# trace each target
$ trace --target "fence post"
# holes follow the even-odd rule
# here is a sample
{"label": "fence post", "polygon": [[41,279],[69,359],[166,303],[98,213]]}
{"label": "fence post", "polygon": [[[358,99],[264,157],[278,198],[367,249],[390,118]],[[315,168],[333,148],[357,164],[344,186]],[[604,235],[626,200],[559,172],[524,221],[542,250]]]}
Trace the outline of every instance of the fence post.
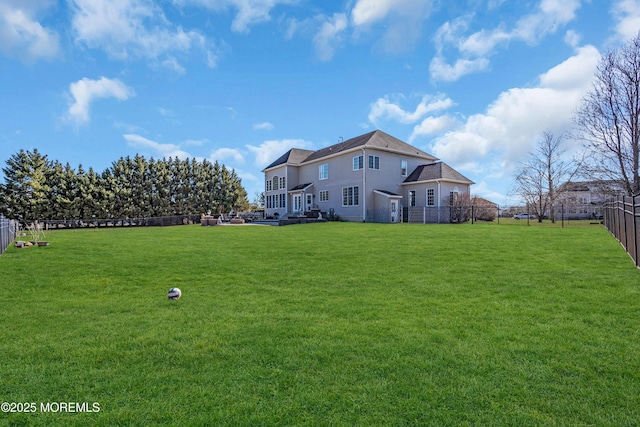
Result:
{"label": "fence post", "polygon": [[627,219],[626,200],[627,196],[623,196],[623,214],[624,234],[624,247],[628,249],[628,238]]}
{"label": "fence post", "polygon": [[636,198],[640,196],[631,196],[632,210],[632,215],[633,233],[633,237],[635,240],[634,248],[635,246],[634,261],[637,267],[640,263],[639,256],[638,244],[639,242],[637,225],[636,214],[636,205],[637,207]]}
{"label": "fence post", "polygon": [[5,245],[5,238],[4,234],[5,224],[5,220],[3,216],[0,216],[0,253],[1,255],[4,251],[6,246]]}

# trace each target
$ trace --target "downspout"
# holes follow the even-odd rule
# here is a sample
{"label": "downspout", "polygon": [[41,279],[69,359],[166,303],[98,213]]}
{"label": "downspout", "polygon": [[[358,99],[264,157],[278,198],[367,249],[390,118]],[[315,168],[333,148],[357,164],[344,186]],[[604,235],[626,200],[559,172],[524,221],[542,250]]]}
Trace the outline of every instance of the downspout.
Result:
{"label": "downspout", "polygon": [[438,179],[437,183],[438,185],[438,212],[437,216],[438,220],[438,225],[440,222],[441,204],[441,183]]}
{"label": "downspout", "polygon": [[365,149],[366,148],[362,147],[361,148],[363,155],[363,198],[362,196],[363,204],[363,222],[366,222],[366,171],[365,160],[366,158],[365,153]]}

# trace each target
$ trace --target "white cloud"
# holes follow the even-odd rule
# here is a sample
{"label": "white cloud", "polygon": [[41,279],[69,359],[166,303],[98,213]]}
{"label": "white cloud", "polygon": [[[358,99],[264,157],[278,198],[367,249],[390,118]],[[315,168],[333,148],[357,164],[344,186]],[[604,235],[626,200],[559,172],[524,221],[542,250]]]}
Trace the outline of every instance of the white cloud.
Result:
{"label": "white cloud", "polygon": [[255,155],[255,164],[260,167],[265,167],[287,151],[292,148],[309,149],[313,149],[313,144],[307,141],[300,139],[284,139],[280,140],[267,140],[258,146],[248,145],[245,146]]}
{"label": "white cloud", "polygon": [[351,21],[355,28],[365,31],[373,25],[379,23],[384,25],[385,31],[381,43],[381,47],[385,52],[392,53],[411,49],[420,37],[423,23],[428,17],[431,11],[432,0],[358,0],[351,11]]}
{"label": "white cloud", "polygon": [[538,11],[520,19],[512,33],[513,38],[519,39],[531,44],[537,43],[548,34],[556,32],[558,28],[574,20],[577,12],[581,5],[581,0],[541,0]]}
{"label": "white cloud", "polygon": [[336,51],[342,44],[344,40],[344,35],[348,29],[348,21],[346,13],[335,13],[331,16],[327,16],[323,14],[318,14],[311,18],[307,18],[300,20],[293,18],[287,19],[286,24],[285,39],[290,40],[296,35],[312,39],[314,50],[317,58],[321,61],[330,61],[333,57]]}
{"label": "white cloud", "polygon": [[33,17],[40,9],[44,9],[47,5],[37,1],[31,2],[14,2],[6,0],[0,4],[0,52],[6,56],[17,57],[27,62],[31,62],[41,59],[51,59],[56,57],[60,50],[58,33],[44,27]]}
{"label": "white cloud", "polygon": [[451,65],[445,62],[445,60],[441,57],[435,56],[430,63],[430,75],[433,80],[451,82],[456,81],[465,75],[486,70],[489,66],[489,60],[485,58],[479,58],[471,60],[462,58],[456,60],[455,64]]}
{"label": "white cloud", "polygon": [[396,15],[404,17],[418,17],[421,19],[425,17],[425,10],[430,7],[430,1],[420,0],[358,0],[353,8],[351,12],[353,24],[357,26],[368,26],[383,20],[391,15]]}
{"label": "white cloud", "polygon": [[434,154],[452,163],[470,163],[492,153],[501,153],[505,164],[516,162],[531,149],[537,138],[546,130],[557,133],[565,131],[571,126],[573,113],[590,87],[594,72],[601,55],[594,46],[585,46],[577,50],[576,54],[540,76],[538,87],[526,88],[513,88],[502,93],[487,109],[485,113],[470,116],[462,126],[446,133],[435,141],[432,150]]}
{"label": "white cloud", "polygon": [[443,110],[447,109],[454,105],[453,101],[449,98],[442,95],[432,96],[425,94],[413,112],[409,112],[400,107],[399,102],[391,102],[388,95],[377,100],[371,106],[368,118],[373,124],[377,124],[384,119],[393,120],[401,123],[408,124],[416,122],[431,112]]}
{"label": "white cloud", "polygon": [[91,48],[104,49],[110,56],[120,59],[135,58],[139,57],[153,59],[166,55],[169,56],[158,63],[181,74],[185,71],[176,58],[168,53],[187,53],[193,46],[206,50],[210,48],[210,44],[203,35],[195,31],[186,31],[180,27],[175,27],[168,21],[160,7],[150,0],[72,0],[74,14],[72,20],[76,43],[81,43]]}
{"label": "white cloud", "polygon": [[144,148],[152,150],[152,156],[155,152],[155,156],[159,158],[177,157],[181,159],[185,159],[193,157],[187,152],[181,150],[179,145],[173,144],[164,144],[153,141],[136,134],[124,134],[123,137],[131,146],[139,148]]}
{"label": "white cloud", "polygon": [[[432,79],[438,81],[455,81],[468,74],[486,70],[489,65],[488,56],[492,55],[499,46],[506,45],[512,41],[521,41],[531,45],[536,44],[549,34],[554,33],[562,26],[574,20],[577,12],[581,5],[580,0],[541,0],[535,11],[519,19],[511,30],[506,29],[506,24],[501,24],[493,29],[483,29],[465,37],[463,33],[469,28],[473,15],[466,15],[444,24],[439,28],[435,35],[436,55],[431,61],[430,70]],[[460,56],[455,61],[454,65],[449,65],[445,58],[445,48],[451,48],[457,51]],[[575,32],[567,42],[577,43]]]}
{"label": "white cloud", "polygon": [[269,122],[263,122],[261,123],[257,123],[253,125],[253,129],[256,130],[265,130],[269,131],[274,129],[274,126]]}
{"label": "white cloud", "polygon": [[211,153],[209,157],[212,162],[216,161],[216,160],[223,164],[225,159],[230,159],[238,163],[244,163],[244,157],[240,150],[231,148],[222,148],[215,150]]}
{"label": "white cloud", "polygon": [[617,37],[621,41],[626,42],[636,36],[640,30],[640,0],[619,0],[612,6],[612,13],[617,23],[615,29]]}
{"label": "white cloud", "polygon": [[95,80],[84,78],[76,82],[70,84],[69,91],[74,101],[68,111],[68,117],[73,121],[79,124],[90,122],[90,117],[89,112],[91,103],[96,99],[107,98],[115,98],[121,101],[126,100],[136,95],[133,90],[117,79],[109,79],[102,76],[99,80]]}
{"label": "white cloud", "polygon": [[365,25],[371,25],[371,24],[381,20],[388,15],[395,5],[398,2],[393,0],[359,0],[354,7],[352,11],[352,18],[354,25],[358,26]]}
{"label": "white cloud", "polygon": [[422,120],[420,124],[416,125],[409,139],[410,142],[419,137],[439,134],[453,127],[458,122],[453,116],[446,115],[436,117],[430,116]]}
{"label": "white cloud", "polygon": [[270,15],[270,11],[279,4],[290,4],[293,2],[289,0],[228,0],[228,3],[232,4],[237,10],[237,14],[232,23],[231,29],[238,32],[247,32],[249,26],[268,21],[271,19]]}
{"label": "white cloud", "polygon": [[568,30],[565,34],[564,41],[566,44],[574,48],[578,48],[582,38],[580,34],[572,30]]}
{"label": "white cloud", "polygon": [[492,52],[497,45],[504,42],[508,42],[511,38],[511,35],[501,29],[495,29],[490,31],[482,30],[473,34],[461,42],[460,47],[460,51],[468,55],[484,56]]}
{"label": "white cloud", "polygon": [[332,17],[327,19],[323,22],[319,31],[314,37],[313,42],[317,56],[322,61],[330,61],[334,55],[336,47],[340,45],[341,41],[341,34],[347,29],[347,18],[345,14],[341,13],[335,13]]}
{"label": "white cloud", "polygon": [[189,4],[201,6],[216,11],[223,11],[227,9],[232,8],[236,10],[236,14],[231,25],[231,29],[236,32],[243,33],[249,32],[249,27],[255,25],[271,20],[271,10],[280,5],[295,4],[299,0],[174,0],[175,3],[183,5]]}
{"label": "white cloud", "polygon": [[159,65],[163,67],[173,71],[177,74],[181,75],[186,73],[186,69],[179,63],[175,57],[171,56],[170,56],[165,59],[161,61],[160,61]]}

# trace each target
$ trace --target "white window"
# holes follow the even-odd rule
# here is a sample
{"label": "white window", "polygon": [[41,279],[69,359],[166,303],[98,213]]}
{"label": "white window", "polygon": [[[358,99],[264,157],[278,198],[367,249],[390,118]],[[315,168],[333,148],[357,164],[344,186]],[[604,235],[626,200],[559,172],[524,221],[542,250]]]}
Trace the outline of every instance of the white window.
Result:
{"label": "white window", "polygon": [[272,182],[271,180],[267,180],[266,183],[266,191],[272,191]]}
{"label": "white window", "polygon": [[403,160],[401,162],[401,175],[403,176],[407,176],[407,161]]}
{"label": "white window", "polygon": [[357,157],[353,157],[353,169],[354,171],[358,170],[363,169],[363,156],[355,156]]}
{"label": "white window", "polygon": [[285,177],[281,177],[279,181],[279,188],[284,189],[286,186]]}
{"label": "white window", "polygon": [[409,193],[409,206],[411,207],[415,207],[416,205],[416,194],[415,190],[410,190]]}
{"label": "white window", "polygon": [[435,204],[435,193],[434,189],[427,189],[427,205],[430,206],[434,206]]}
{"label": "white window", "polygon": [[328,179],[328,164],[324,164],[320,166],[319,167],[319,179],[322,180]]}
{"label": "white window", "polygon": [[286,195],[287,194],[284,193],[280,194],[280,206],[281,208],[285,208],[286,202]]}
{"label": "white window", "polygon": [[343,206],[355,206],[359,205],[359,187],[356,186],[352,187],[343,187]]}
{"label": "white window", "polygon": [[273,190],[276,190],[280,187],[278,187],[279,180],[278,176],[274,176],[272,181],[273,183]]}
{"label": "white window", "polygon": [[328,202],[329,200],[329,190],[319,191],[319,201],[322,202]]}
{"label": "white window", "polygon": [[368,165],[369,169],[379,169],[380,160],[378,156],[369,155],[368,158]]}

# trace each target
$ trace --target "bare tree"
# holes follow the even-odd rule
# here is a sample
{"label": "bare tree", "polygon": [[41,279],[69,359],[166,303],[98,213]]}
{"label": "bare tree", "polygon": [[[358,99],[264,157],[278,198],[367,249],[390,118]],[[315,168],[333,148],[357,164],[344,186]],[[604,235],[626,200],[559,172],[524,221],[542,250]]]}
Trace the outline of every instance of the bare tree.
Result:
{"label": "bare tree", "polygon": [[555,201],[561,193],[562,184],[572,180],[579,168],[581,160],[567,158],[563,145],[563,135],[557,137],[546,131],[538,142],[534,151],[530,152],[525,160],[516,171],[515,179],[516,183],[513,193],[521,197],[526,204],[532,208],[540,223],[548,211],[550,220],[555,221]]}
{"label": "bare tree", "polygon": [[471,219],[472,209],[472,205],[470,195],[466,193],[459,193],[451,192],[449,197],[443,200],[445,206],[448,204],[450,215],[450,223],[465,223]]}
{"label": "bare tree", "polygon": [[603,56],[598,66],[592,88],[585,97],[574,119],[579,128],[579,137],[584,140],[591,153],[588,171],[592,178],[600,180],[612,180],[622,183],[628,195],[640,195],[640,178],[639,174],[640,158],[640,32],[628,44]]}

